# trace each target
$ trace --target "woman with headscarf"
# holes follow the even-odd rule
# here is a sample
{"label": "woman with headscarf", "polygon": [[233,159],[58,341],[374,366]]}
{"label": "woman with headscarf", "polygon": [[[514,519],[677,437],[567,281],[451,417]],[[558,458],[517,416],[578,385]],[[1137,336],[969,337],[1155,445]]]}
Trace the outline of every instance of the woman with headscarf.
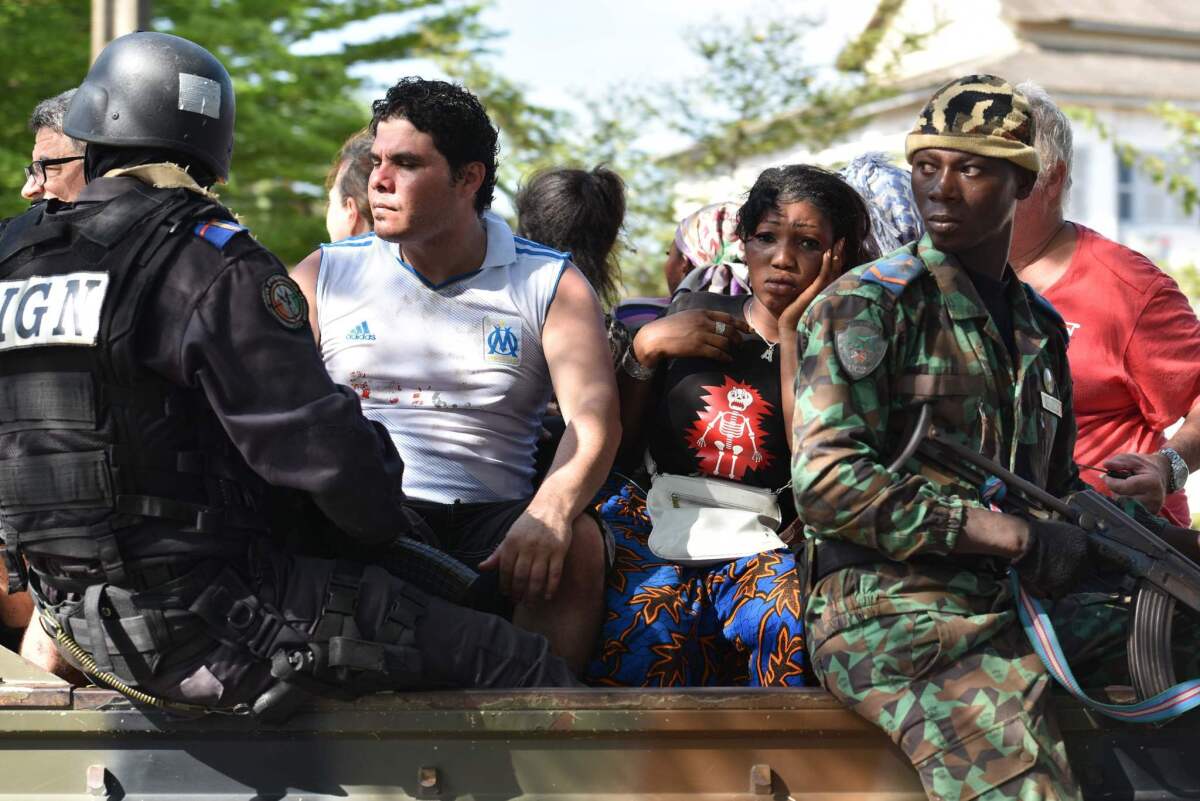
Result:
{"label": "woman with headscarf", "polygon": [[860,194],[866,204],[871,220],[872,242],[879,255],[884,255],[921,238],[924,233],[923,223],[917,211],[911,187],[911,174],[907,169],[893,164],[884,153],[868,152],[857,157],[839,171],[839,175]]}
{"label": "woman with headscarf", "polygon": [[679,291],[708,291],[720,294],[739,295],[750,294],[750,288],[743,244],[737,233],[738,204],[726,202],[703,207],[680,221],[664,269],[669,289],[672,295]]}

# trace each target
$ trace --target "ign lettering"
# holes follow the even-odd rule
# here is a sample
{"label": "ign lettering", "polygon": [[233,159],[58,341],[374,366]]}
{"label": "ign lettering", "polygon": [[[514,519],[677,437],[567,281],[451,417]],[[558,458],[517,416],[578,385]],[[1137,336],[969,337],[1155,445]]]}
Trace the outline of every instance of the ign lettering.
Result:
{"label": "ign lettering", "polygon": [[0,351],[40,346],[94,345],[99,328],[102,304],[108,287],[109,274],[100,272],[79,272],[61,276],[45,277],[36,276],[23,280],[0,282]]}

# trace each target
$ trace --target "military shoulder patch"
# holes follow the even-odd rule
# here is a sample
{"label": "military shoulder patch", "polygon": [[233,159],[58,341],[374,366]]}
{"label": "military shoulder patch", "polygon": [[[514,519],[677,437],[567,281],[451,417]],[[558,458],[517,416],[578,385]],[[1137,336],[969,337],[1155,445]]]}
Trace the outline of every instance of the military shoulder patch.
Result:
{"label": "military shoulder patch", "polygon": [[193,233],[218,249],[223,249],[233,236],[249,229],[231,221],[214,219],[205,222],[199,223],[193,228]]}
{"label": "military shoulder patch", "polygon": [[839,363],[852,380],[859,380],[871,374],[881,363],[887,350],[887,343],[879,326],[875,322],[855,320],[835,333],[835,349]]}
{"label": "military shoulder patch", "polygon": [[262,287],[262,299],[268,311],[274,319],[286,328],[295,330],[304,326],[308,320],[308,303],[298,285],[288,276],[274,273],[265,280]]}
{"label": "military shoulder patch", "polygon": [[899,296],[910,282],[927,269],[924,263],[909,251],[902,250],[869,265],[861,274],[861,281],[879,284],[895,296]]}

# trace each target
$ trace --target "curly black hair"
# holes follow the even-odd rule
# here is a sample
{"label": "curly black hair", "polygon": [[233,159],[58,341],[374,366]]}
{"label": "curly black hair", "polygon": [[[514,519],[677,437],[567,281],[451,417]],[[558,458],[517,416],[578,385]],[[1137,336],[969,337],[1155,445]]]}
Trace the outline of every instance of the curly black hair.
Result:
{"label": "curly black hair", "polygon": [[483,163],[485,170],[484,180],[476,193],[474,205],[477,212],[481,213],[490,207],[494,197],[498,149],[498,133],[478,98],[462,87],[448,82],[409,76],[402,79],[388,90],[386,96],[372,103],[373,117],[369,127],[370,134],[374,137],[380,122],[395,118],[407,119],[417,130],[430,135],[436,148],[446,159],[456,181],[467,165],[476,162]]}
{"label": "curly black hair", "polygon": [[837,174],[812,165],[798,164],[769,168],[760,174],[739,211],[736,233],[744,241],[749,241],[762,219],[769,211],[778,209],[781,205],[803,201],[810,203],[828,218],[833,228],[834,240],[845,239],[843,265],[850,268],[869,262],[878,257],[870,236],[870,217],[862,197]]}
{"label": "curly black hair", "polygon": [[570,251],[573,261],[607,305],[616,300],[620,276],[619,263],[613,252],[623,223],[626,207],[624,182],[618,174],[601,164],[590,171],[572,168],[549,169],[534,174],[518,191],[515,201],[520,235],[562,251]]}

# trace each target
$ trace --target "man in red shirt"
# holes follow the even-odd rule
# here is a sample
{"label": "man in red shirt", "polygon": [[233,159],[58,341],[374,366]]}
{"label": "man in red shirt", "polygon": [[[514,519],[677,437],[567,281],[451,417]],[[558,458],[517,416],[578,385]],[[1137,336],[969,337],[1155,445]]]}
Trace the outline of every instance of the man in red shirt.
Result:
{"label": "man in red shirt", "polygon": [[[1072,135],[1069,121],[1039,86],[1026,83],[1017,88],[1028,98],[1035,121],[1036,143],[1042,166],[1034,192],[1018,204],[1009,260],[1021,279],[1043,294],[1065,318],[1071,336],[1069,352],[1078,434],[1075,455],[1083,478],[1103,493],[1133,497],[1178,525],[1190,526],[1190,514],[1183,488],[1189,470],[1200,466],[1200,321],[1174,281],[1144,256],[1063,217],[1063,208],[1071,182]],[[1163,431],[1183,417],[1185,422],[1168,441]],[[1129,473],[1128,478],[1114,478],[1088,466]]]}

